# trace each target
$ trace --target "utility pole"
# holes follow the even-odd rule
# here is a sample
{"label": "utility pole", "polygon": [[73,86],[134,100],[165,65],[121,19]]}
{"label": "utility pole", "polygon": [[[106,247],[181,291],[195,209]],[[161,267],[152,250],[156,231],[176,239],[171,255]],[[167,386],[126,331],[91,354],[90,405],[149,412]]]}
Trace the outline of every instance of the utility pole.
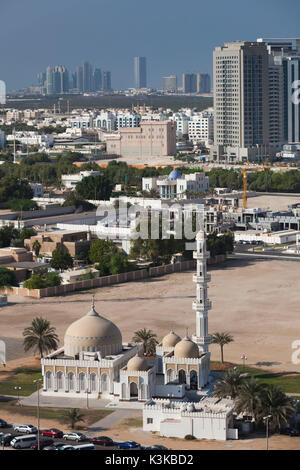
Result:
{"label": "utility pole", "polygon": [[272,415],[269,415],[262,418],[264,419],[262,420],[266,421],[266,450],[269,450],[269,421],[272,417]]}
{"label": "utility pole", "polygon": [[42,379],[33,380],[36,385],[37,389],[37,399],[38,397],[37,406],[37,417],[38,431],[37,436],[38,450],[40,450],[40,397],[39,392],[40,390],[39,386],[42,381]]}

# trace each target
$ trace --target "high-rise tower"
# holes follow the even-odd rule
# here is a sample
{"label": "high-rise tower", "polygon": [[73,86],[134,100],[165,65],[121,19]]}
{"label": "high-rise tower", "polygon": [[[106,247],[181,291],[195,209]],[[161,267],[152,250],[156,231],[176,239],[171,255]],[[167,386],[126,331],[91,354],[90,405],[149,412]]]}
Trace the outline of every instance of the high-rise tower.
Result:
{"label": "high-rise tower", "polygon": [[146,58],[144,57],[134,57],[134,88],[139,89],[148,87],[147,86],[147,81],[146,62]]}
{"label": "high-rise tower", "polygon": [[196,251],[194,251],[193,256],[197,261],[197,273],[193,276],[193,280],[196,284],[196,299],[193,303],[193,308],[196,312],[196,334],[193,338],[193,340],[198,346],[200,351],[204,352],[208,352],[208,347],[212,340],[212,336],[208,334],[208,312],[211,308],[211,302],[208,298],[207,293],[208,288],[207,284],[211,281],[211,277],[207,272],[207,260],[210,256],[210,254],[206,249],[206,236],[204,230],[200,230],[196,237]]}

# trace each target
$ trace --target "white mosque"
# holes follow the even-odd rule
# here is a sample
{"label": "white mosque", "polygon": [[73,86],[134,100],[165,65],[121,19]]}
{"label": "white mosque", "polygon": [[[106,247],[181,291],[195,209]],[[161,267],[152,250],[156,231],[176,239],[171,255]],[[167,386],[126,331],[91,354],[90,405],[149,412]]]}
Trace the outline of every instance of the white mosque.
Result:
{"label": "white mosque", "polygon": [[206,259],[210,256],[206,249],[206,237],[204,231],[200,231],[196,238],[197,248],[193,255],[197,262],[197,272],[193,278],[196,285],[196,299],[193,303],[193,307],[196,312],[196,331],[192,339],[186,335],[183,339],[171,330],[157,346],[155,362],[148,361],[144,358],[141,344],[123,343],[121,332],[116,325],[96,312],[93,298],[91,309],[87,314],[70,325],[65,334],[63,347],[42,359],[43,395],[50,396],[79,397],[88,395],[92,398],[104,398],[113,400],[146,402],[152,398],[166,398],[183,399],[189,390],[202,391],[208,385],[210,378],[210,354],[208,347],[211,342],[211,337],[208,333],[208,311],[212,306],[207,297],[207,285],[211,278],[207,271]]}

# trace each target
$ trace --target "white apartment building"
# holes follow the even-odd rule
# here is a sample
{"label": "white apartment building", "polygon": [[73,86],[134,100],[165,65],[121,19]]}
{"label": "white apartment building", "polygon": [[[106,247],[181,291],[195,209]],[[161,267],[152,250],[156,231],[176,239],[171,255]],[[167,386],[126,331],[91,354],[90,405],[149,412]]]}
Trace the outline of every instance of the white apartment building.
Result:
{"label": "white apartment building", "polygon": [[141,119],[141,117],[139,114],[131,113],[117,113],[116,118],[116,122],[115,129],[118,130],[121,128],[126,127],[130,127],[130,128],[134,127],[138,127]]}
{"label": "white apartment building", "polygon": [[93,127],[96,128],[106,129],[107,131],[111,131],[115,130],[116,126],[116,118],[115,114],[109,111],[106,112],[102,111],[94,117],[93,122]]}
{"label": "white apartment building", "polygon": [[43,192],[43,184],[39,183],[33,183],[31,182],[29,183],[33,192],[33,197],[36,198],[43,197],[44,193]]}
{"label": "white apartment building", "polygon": [[63,186],[68,189],[74,189],[78,183],[82,181],[85,178],[91,176],[96,176],[100,175],[100,171],[81,171],[80,173],[76,174],[66,175],[62,175],[61,177],[61,181]]}
{"label": "white apartment building", "polygon": [[187,136],[189,131],[189,125],[190,117],[184,113],[174,113],[170,118],[170,120],[174,121],[176,124],[176,135],[177,139],[181,139],[184,137],[182,136]]}
{"label": "white apartment building", "polygon": [[214,118],[212,110],[207,110],[200,113],[194,114],[190,119],[188,123],[188,136],[190,141],[195,142],[204,142],[208,145],[213,143],[214,133]]}
{"label": "white apartment building", "polygon": [[34,131],[18,131],[13,134],[8,135],[7,137],[7,141],[14,141],[14,138],[15,139],[21,143],[21,144],[26,145],[42,147],[47,148],[52,147],[54,143],[54,139],[53,135],[41,135]]}
{"label": "white apartment building", "polygon": [[146,177],[142,178],[142,187],[143,191],[149,191],[152,189],[156,189],[159,193],[161,199],[195,199],[200,196],[198,195],[209,190],[209,178],[204,174],[206,173],[199,172],[191,174],[186,174],[181,176],[177,170],[173,170],[168,176],[150,177]]}

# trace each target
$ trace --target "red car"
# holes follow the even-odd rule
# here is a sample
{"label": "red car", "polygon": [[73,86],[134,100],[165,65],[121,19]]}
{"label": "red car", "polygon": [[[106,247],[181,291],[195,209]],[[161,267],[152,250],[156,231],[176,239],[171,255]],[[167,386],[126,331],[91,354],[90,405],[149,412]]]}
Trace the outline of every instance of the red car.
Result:
{"label": "red car", "polygon": [[[41,439],[40,442],[40,449],[41,451],[44,447],[52,445],[54,443],[53,439],[47,438],[49,439]],[[34,442],[31,446],[30,448],[33,450],[38,450],[38,442]]]}
{"label": "red car", "polygon": [[91,438],[91,442],[96,445],[107,446],[114,446],[114,441],[110,438],[106,436],[102,436],[98,437],[95,437]]}
{"label": "red car", "polygon": [[63,433],[61,430],[54,428],[50,428],[52,429],[42,429],[40,432],[41,435],[43,436],[55,438],[61,438],[63,437]]}

